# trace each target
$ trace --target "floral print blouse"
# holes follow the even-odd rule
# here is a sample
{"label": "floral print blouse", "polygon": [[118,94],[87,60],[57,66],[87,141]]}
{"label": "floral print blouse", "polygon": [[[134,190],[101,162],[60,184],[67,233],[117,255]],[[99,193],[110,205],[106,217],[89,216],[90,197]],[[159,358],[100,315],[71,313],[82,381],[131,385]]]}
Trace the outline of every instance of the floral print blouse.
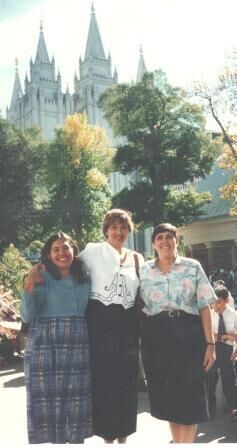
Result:
{"label": "floral print blouse", "polygon": [[199,262],[193,259],[179,256],[178,255],[170,271],[164,274],[156,267],[156,260],[152,260],[145,263],[140,269],[141,295],[145,303],[144,312],[149,315],[155,315],[165,310],[174,309],[182,310],[191,314],[199,314],[199,309],[204,308],[215,301],[215,294],[212,287]]}

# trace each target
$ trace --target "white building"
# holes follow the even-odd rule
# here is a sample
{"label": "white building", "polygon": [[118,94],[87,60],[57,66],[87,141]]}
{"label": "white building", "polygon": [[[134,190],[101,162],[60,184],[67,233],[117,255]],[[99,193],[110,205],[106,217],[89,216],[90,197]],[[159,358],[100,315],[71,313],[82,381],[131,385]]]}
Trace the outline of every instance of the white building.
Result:
{"label": "white building", "polygon": [[[7,118],[19,128],[24,129],[35,125],[42,129],[43,136],[48,139],[53,139],[56,127],[63,125],[66,115],[78,112],[86,112],[89,123],[99,125],[105,129],[113,147],[117,146],[117,142],[110,127],[103,116],[103,111],[99,109],[97,103],[100,95],[105,89],[118,83],[118,74],[115,66],[113,71],[110,53],[106,58],[93,4],[91,10],[91,16],[84,58],[79,60],[79,69],[74,78],[74,92],[70,94],[68,88],[63,92],[60,72],[55,73],[55,61],[53,56],[50,61],[44,35],[42,23],[41,24],[35,60],[30,60],[29,78],[26,73],[23,90],[16,62],[15,77],[10,107],[6,111]],[[130,238],[129,245],[149,253],[151,249],[150,236],[150,231],[138,233]],[[112,191],[115,193],[128,186],[131,177],[122,175],[114,172],[110,179]],[[139,57],[136,81],[140,81],[147,70],[141,47]]]}

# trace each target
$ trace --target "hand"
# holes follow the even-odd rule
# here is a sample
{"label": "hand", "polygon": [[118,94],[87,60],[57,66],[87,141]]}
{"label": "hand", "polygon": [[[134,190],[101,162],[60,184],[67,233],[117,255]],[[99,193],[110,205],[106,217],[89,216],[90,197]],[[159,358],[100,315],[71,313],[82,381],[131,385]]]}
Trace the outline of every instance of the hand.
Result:
{"label": "hand", "polygon": [[223,342],[228,339],[229,339],[227,334],[223,334],[221,337],[221,341]]}
{"label": "hand", "polygon": [[211,368],[214,363],[216,358],[215,353],[215,346],[213,345],[208,345],[205,352],[204,360],[203,365],[205,372],[206,372]]}
{"label": "hand", "polygon": [[33,290],[36,284],[43,283],[44,283],[45,280],[44,279],[40,272],[40,270],[45,270],[45,268],[43,264],[39,263],[33,267],[26,278],[24,282],[24,289],[29,292],[31,293]]}

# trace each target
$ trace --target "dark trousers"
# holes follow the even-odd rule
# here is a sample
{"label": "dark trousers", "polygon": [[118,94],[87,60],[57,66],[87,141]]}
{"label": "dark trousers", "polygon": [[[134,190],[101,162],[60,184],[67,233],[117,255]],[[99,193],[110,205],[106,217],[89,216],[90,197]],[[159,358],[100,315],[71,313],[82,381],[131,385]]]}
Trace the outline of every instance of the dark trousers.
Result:
{"label": "dark trousers", "polygon": [[230,410],[237,409],[237,388],[235,385],[235,370],[232,362],[230,358],[233,350],[232,346],[222,342],[216,342],[216,360],[213,366],[210,370],[208,374],[208,389],[209,405],[211,417],[215,417],[216,413],[216,394],[215,394],[218,381],[220,375],[222,384],[223,392],[227,401],[228,406]]}

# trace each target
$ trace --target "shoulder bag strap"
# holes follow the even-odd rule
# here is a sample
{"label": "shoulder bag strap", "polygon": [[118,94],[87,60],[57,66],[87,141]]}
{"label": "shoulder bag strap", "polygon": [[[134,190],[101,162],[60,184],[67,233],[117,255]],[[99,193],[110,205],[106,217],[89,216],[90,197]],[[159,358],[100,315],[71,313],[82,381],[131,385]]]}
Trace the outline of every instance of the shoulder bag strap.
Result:
{"label": "shoulder bag strap", "polygon": [[135,268],[138,279],[140,279],[139,270],[139,263],[138,256],[136,252],[133,252],[134,259],[135,263]]}

